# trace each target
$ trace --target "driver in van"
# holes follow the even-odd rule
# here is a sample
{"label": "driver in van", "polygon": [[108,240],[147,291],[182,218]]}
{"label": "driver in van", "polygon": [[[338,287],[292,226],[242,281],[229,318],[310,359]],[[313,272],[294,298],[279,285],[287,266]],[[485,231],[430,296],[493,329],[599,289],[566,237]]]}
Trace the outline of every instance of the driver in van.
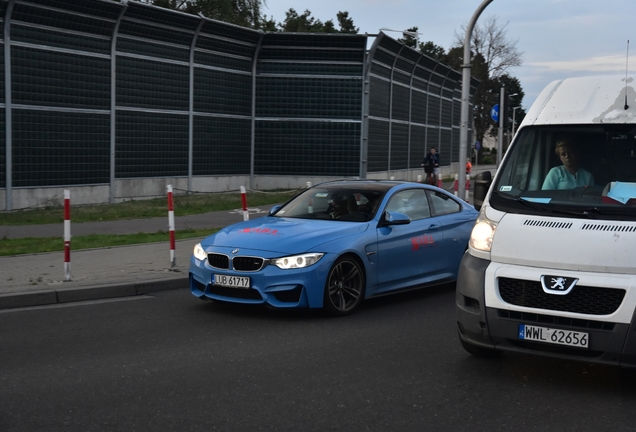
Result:
{"label": "driver in van", "polygon": [[593,175],[588,171],[580,167],[580,153],[575,142],[570,138],[564,138],[557,141],[555,151],[559,157],[563,165],[551,169],[546,177],[542,186],[542,190],[554,190],[573,189],[577,187],[595,186]]}

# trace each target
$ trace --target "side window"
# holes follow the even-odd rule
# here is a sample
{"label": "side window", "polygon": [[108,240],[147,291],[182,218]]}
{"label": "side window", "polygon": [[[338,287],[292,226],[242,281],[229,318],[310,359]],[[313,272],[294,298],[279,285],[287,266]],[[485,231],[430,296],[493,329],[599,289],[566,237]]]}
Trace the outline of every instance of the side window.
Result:
{"label": "side window", "polygon": [[424,190],[418,189],[409,189],[397,193],[392,197],[387,205],[386,210],[390,212],[393,211],[404,213],[412,220],[417,220],[427,218],[431,216],[431,212],[427,198]]}
{"label": "side window", "polygon": [[453,213],[459,212],[461,209],[461,205],[451,197],[443,193],[439,192],[429,191],[428,193],[433,209],[433,214],[436,216]]}

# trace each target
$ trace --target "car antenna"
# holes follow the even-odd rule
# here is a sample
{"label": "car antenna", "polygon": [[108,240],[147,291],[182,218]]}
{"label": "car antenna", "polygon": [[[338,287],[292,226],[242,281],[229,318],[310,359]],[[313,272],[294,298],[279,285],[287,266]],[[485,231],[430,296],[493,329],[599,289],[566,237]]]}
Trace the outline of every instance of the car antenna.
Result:
{"label": "car antenna", "polygon": [[629,40],[627,40],[627,45],[626,64],[626,70],[625,89],[625,99],[624,110],[626,110],[630,107],[629,106],[627,102],[627,81],[628,69],[629,49]]}

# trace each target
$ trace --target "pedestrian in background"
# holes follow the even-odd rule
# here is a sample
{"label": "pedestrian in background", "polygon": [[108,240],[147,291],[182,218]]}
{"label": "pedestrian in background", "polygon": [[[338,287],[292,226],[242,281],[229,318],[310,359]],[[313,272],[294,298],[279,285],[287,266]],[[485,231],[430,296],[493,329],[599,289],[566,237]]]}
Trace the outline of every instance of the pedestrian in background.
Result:
{"label": "pedestrian in background", "polygon": [[434,147],[430,149],[430,151],[425,157],[421,165],[421,166],[425,168],[425,172],[427,173],[427,182],[430,184],[437,185],[438,178],[439,174],[440,160],[440,156]]}

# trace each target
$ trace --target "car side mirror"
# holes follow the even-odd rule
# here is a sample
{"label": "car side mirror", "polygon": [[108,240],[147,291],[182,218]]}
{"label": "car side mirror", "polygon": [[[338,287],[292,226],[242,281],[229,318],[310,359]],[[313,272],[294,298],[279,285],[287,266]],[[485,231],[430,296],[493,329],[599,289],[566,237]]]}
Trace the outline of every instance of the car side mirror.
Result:
{"label": "car side mirror", "polygon": [[268,215],[271,215],[277,212],[281,207],[281,205],[276,205],[272,207],[271,207],[269,211]]}
{"label": "car side mirror", "polygon": [[393,212],[385,211],[384,216],[383,214],[382,222],[381,226],[402,225],[410,224],[411,220],[406,214],[398,212]]}

